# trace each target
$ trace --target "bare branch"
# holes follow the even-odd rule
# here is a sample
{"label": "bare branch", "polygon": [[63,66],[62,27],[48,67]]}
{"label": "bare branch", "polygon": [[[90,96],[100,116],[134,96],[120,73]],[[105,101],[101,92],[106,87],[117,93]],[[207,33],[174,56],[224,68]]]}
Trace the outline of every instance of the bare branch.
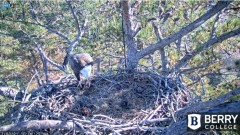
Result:
{"label": "bare branch", "polygon": [[85,28],[87,24],[87,22],[86,18],[85,18],[81,27],[80,29],[80,24],[78,19],[75,13],[71,4],[71,1],[67,0],[66,1],[66,2],[68,5],[70,9],[72,15],[75,21],[77,32],[78,30],[78,34],[74,41],[70,42],[70,46],[68,47],[67,52],[67,53],[71,54],[70,53],[76,45],[78,41],[80,41],[82,36],[83,36]]}
{"label": "bare branch", "polygon": [[183,57],[175,66],[176,67],[172,70],[177,71],[188,62],[188,61],[201,52],[205,49],[211,47],[209,46],[213,46],[215,43],[222,42],[222,41],[234,36],[240,34],[240,28],[237,29],[232,31],[231,31],[227,33],[222,34],[222,35],[211,39],[206,42],[198,48],[192,52],[191,52]]}
{"label": "bare branch", "polygon": [[78,32],[78,37],[79,37],[81,32],[80,27],[80,25],[77,17],[75,13],[71,4],[71,2],[72,1],[66,0],[66,2],[68,5],[70,9],[72,15],[74,19],[76,24],[76,28]]}
{"label": "bare branch", "polygon": [[87,19],[85,18],[81,27],[80,29],[80,26],[79,21],[75,13],[71,4],[71,1],[66,0],[66,2],[68,5],[72,14],[76,24],[76,28],[78,32],[78,34],[74,41],[69,42],[69,46],[70,45],[66,51],[66,55],[63,62],[63,67],[65,68],[68,62],[68,58],[72,51],[75,47],[77,44],[81,39],[85,31],[85,30],[87,23]]}
{"label": "bare branch", "polygon": [[158,41],[161,41],[163,39],[162,32],[161,32],[159,27],[153,22],[152,25],[154,29],[155,35],[157,37]]}
{"label": "bare branch", "polygon": [[[164,48],[160,48],[160,52],[162,64],[162,71],[163,75],[167,75],[166,74],[168,71],[167,65],[168,63],[165,52]],[[162,32],[161,32],[159,27],[154,23],[152,23],[152,25],[154,29],[155,34],[159,42],[160,41],[161,41],[163,37],[162,36]]]}
{"label": "bare branch", "polygon": [[222,12],[219,12],[216,17],[214,21],[214,25],[213,23],[211,34],[210,39],[215,37],[216,31],[217,23],[219,19],[219,17],[221,13]]}
{"label": "bare branch", "polygon": [[199,69],[209,67],[211,65],[216,63],[217,62],[219,61],[215,61],[213,62],[208,62],[201,65],[195,66],[196,67],[186,68],[181,70],[181,73],[185,73],[188,72],[188,73],[192,71],[195,71]]}
{"label": "bare branch", "polygon": [[137,23],[135,29],[134,27],[134,31],[132,35],[134,38],[142,28],[140,24],[141,23]]}
{"label": "bare branch", "polygon": [[[42,27],[46,29],[50,32],[57,35],[65,40],[69,43],[71,42],[67,36],[60,32],[48,26],[44,25],[39,22],[35,22],[37,21],[33,22],[24,21],[12,20],[8,20],[4,19],[4,21],[14,22],[18,22],[21,23],[34,25]],[[2,34],[7,35],[8,35],[10,34],[6,34],[2,33]]]}
{"label": "bare branch", "polygon": [[48,58],[44,52],[39,44],[34,41],[33,41],[37,48],[39,55],[42,57],[48,62],[52,65],[63,71],[64,71],[63,67],[60,65],[54,62]]}
{"label": "bare branch", "polygon": [[28,90],[30,85],[37,74],[36,72],[31,78],[27,85],[26,89],[24,89],[24,95],[22,99],[23,102],[27,100],[29,99],[26,99],[27,94],[27,90]]}
{"label": "bare branch", "polygon": [[205,22],[210,18],[220,11],[224,8],[228,6],[231,2],[232,1],[219,1],[213,8],[208,11],[203,15],[193,22],[188,25],[177,32],[171,35],[166,38],[165,38],[159,42],[155,43],[144,49],[140,52],[138,53],[138,57],[141,58],[151,53],[152,53],[157,50],[164,47],[169,44],[179,39],[201,25]]}
{"label": "bare branch", "polygon": [[70,54],[73,49],[81,39],[83,35],[87,24],[87,20],[85,19],[83,23],[82,27],[79,34],[78,35],[75,39],[74,41],[70,42],[70,45],[67,50],[67,53]]}
{"label": "bare branch", "polygon": [[56,30],[51,28],[48,26],[46,26],[38,22],[37,23],[33,23],[29,22],[31,24],[37,25],[47,29],[49,31],[55,34],[64,39],[69,43],[71,42],[69,38],[67,36],[60,32]]}
{"label": "bare branch", "polygon": [[34,69],[35,72],[38,85],[39,88],[42,84],[40,76],[38,70],[37,66],[35,66]]}

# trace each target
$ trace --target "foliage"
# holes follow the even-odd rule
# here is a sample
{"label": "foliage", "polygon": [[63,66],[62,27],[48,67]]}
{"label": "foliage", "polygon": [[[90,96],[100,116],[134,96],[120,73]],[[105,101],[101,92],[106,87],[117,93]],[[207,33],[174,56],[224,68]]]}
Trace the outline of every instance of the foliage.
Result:
{"label": "foliage", "polygon": [[[0,4],[7,3],[11,5],[9,8],[0,7],[0,69],[0,86],[4,85],[18,88],[24,91],[29,83],[29,90],[39,87],[38,81],[45,83],[46,75],[44,72],[44,64],[36,46],[35,42],[41,46],[48,58],[61,65],[66,54],[66,51],[69,46],[69,42],[57,34],[54,30],[67,36],[71,41],[75,39],[79,33],[76,25],[83,26],[85,19],[87,22],[83,36],[72,52],[86,52],[91,54],[94,59],[100,59],[101,63],[101,70],[97,71],[97,64],[94,68],[95,72],[103,73],[120,68],[125,68],[128,50],[127,45],[124,41],[125,36],[123,29],[122,3],[119,1],[70,1],[77,18],[72,15],[69,5],[64,1],[12,1],[2,0]],[[179,71],[183,82],[188,86],[194,89],[199,96],[205,89],[205,94],[203,98],[205,101],[215,98],[232,90],[240,86],[239,78],[240,76],[239,35],[227,39],[221,42],[215,44],[208,48],[201,46],[210,39],[239,28],[240,22],[238,15],[239,2],[235,1],[226,8],[186,35],[181,38],[180,48],[176,41],[164,47],[167,63],[167,67],[170,71],[184,57],[197,50],[201,52],[188,61]],[[134,10],[133,21],[139,24],[141,29],[134,38],[138,52],[158,42],[159,38],[155,34],[153,24],[158,25],[163,39],[175,33],[191,23],[203,15],[216,4],[216,1],[174,1],[144,1]],[[138,60],[137,69],[142,71],[154,70],[159,73],[162,73],[163,67],[163,61],[161,58],[160,49]],[[48,62],[49,74],[50,80],[54,81],[66,75]],[[137,1],[130,1],[129,6],[134,4]],[[240,97],[236,97],[231,100],[238,100]],[[4,105],[0,103],[0,108],[3,107]],[[33,78],[33,80],[29,82]]]}

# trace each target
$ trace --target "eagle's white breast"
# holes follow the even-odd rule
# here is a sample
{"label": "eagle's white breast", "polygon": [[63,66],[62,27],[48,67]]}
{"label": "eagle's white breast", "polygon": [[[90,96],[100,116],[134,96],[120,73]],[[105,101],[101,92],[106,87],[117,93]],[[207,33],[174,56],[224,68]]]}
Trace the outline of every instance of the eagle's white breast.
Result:
{"label": "eagle's white breast", "polygon": [[89,78],[91,76],[91,72],[92,66],[90,65],[85,66],[81,71],[80,69],[80,73],[86,78]]}

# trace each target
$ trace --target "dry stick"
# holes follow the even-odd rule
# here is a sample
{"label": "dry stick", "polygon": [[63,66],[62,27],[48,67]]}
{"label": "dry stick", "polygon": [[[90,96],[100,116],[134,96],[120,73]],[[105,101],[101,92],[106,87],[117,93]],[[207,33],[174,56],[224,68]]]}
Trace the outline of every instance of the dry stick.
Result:
{"label": "dry stick", "polygon": [[[25,108],[25,103],[24,105],[25,101],[28,101],[28,99],[26,100],[27,91],[33,79],[36,75],[36,72],[32,77],[28,84],[26,89],[24,91],[24,96],[23,96],[21,104],[18,110],[19,110],[18,115],[17,113],[18,117],[20,116],[22,111],[23,111],[24,106]],[[14,98],[14,100],[15,100],[15,99]]]}
{"label": "dry stick", "polygon": [[149,116],[148,115],[146,119],[148,120],[152,119],[152,118],[157,112],[158,111],[162,108],[162,105],[159,105]]}
{"label": "dry stick", "polygon": [[98,115],[94,115],[92,119],[96,120],[96,117],[101,117],[112,121],[115,122],[115,120],[105,115],[99,114]]}
{"label": "dry stick", "polygon": [[170,121],[173,119],[171,118],[159,118],[157,119],[153,119],[145,120],[141,120],[139,123],[140,125],[145,124],[150,124],[160,122],[165,122]]}
{"label": "dry stick", "polygon": [[32,77],[27,86],[25,90],[24,91],[24,95],[22,100],[23,102],[27,99],[26,98],[27,91],[32,81],[37,74],[36,72]]}

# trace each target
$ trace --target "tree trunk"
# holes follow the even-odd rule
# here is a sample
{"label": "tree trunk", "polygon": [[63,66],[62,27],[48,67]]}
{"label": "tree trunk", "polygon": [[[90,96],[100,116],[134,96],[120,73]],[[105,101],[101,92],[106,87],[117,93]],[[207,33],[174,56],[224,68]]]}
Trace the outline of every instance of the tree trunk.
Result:
{"label": "tree trunk", "polygon": [[137,45],[135,41],[134,40],[134,31],[132,27],[131,17],[129,9],[128,1],[122,1],[122,15],[123,23],[122,21],[123,33],[124,40],[127,46],[127,69],[130,70],[134,70],[137,66],[139,59],[137,49]]}
{"label": "tree trunk", "polygon": [[137,51],[135,41],[134,43],[134,39],[132,39],[126,38],[127,50],[127,69],[130,70],[134,70],[137,66],[139,59],[137,55]]}

